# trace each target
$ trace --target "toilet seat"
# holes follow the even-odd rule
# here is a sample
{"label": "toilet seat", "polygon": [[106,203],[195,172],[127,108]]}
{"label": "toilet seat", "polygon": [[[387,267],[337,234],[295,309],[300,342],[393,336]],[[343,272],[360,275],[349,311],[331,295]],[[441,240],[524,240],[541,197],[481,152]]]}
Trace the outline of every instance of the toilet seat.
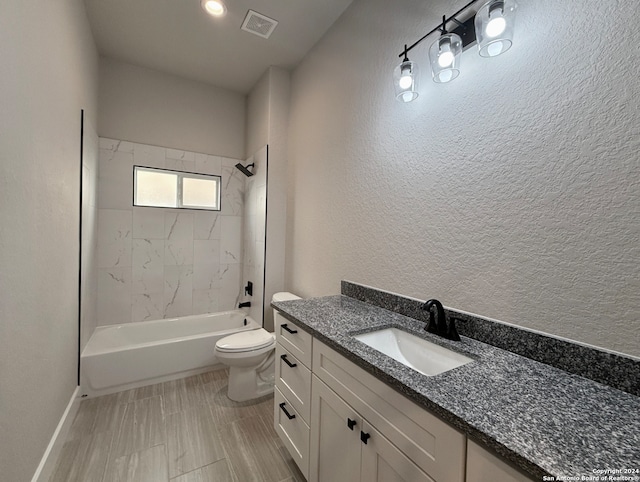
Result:
{"label": "toilet seat", "polygon": [[275,345],[275,336],[262,328],[253,330],[249,330],[230,335],[221,339],[216,342],[216,349],[221,352],[228,353],[235,353],[248,352],[261,349]]}

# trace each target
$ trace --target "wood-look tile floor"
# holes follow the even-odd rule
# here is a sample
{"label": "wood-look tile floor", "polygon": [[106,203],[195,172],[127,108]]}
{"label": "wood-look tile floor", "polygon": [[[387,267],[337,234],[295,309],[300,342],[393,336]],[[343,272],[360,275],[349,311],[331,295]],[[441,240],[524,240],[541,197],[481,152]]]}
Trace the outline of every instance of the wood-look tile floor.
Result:
{"label": "wood-look tile floor", "polygon": [[82,401],[63,448],[50,482],[292,482],[304,482],[304,478],[282,444],[273,428],[273,395],[240,404],[227,398],[227,370],[218,370],[213,372]]}

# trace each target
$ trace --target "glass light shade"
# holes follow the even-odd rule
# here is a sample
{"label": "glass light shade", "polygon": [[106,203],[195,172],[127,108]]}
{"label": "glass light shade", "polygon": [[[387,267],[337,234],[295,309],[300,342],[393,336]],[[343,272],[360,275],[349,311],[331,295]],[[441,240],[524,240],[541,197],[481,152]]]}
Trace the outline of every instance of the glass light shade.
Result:
{"label": "glass light shade", "polygon": [[514,0],[491,0],[483,5],[478,11],[475,17],[475,23],[476,37],[480,55],[484,57],[493,57],[502,54],[512,46],[514,29],[515,17],[517,5]]}
{"label": "glass light shade", "polygon": [[419,95],[417,90],[418,86],[418,65],[414,62],[406,60],[396,67],[394,71],[393,78],[394,87],[396,99],[402,102],[410,102],[416,99]]}
{"label": "glass light shade", "polygon": [[460,61],[462,50],[462,40],[457,34],[449,33],[443,35],[431,45],[429,52],[430,62],[434,82],[443,83],[448,82],[456,78],[460,72]]}

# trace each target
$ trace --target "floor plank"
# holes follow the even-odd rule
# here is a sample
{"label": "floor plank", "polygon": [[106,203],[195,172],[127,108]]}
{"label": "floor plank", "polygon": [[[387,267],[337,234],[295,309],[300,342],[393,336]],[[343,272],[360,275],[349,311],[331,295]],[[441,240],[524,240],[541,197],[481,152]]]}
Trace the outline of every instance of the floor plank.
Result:
{"label": "floor plank", "polygon": [[171,480],[171,482],[240,482],[233,474],[226,459],[222,459],[214,463],[177,477]]}
{"label": "floor plank", "polygon": [[169,473],[172,478],[225,458],[225,454],[218,429],[216,427],[209,407],[205,406],[168,415],[166,424],[169,465]]}
{"label": "floor plank", "polygon": [[118,458],[114,462],[114,473],[113,482],[166,482],[169,480],[168,473],[168,464],[165,444],[159,445]]}
{"label": "floor plank", "polygon": [[226,425],[221,430],[222,440],[232,469],[240,481],[247,482],[251,481],[260,482],[279,482],[292,475],[290,471],[275,445],[273,437],[267,429],[259,416],[254,416],[236,421]]}
{"label": "floor plank", "polygon": [[113,450],[112,459],[116,459],[122,456],[165,443],[166,439],[161,397],[158,396],[136,401],[127,404]]}
{"label": "floor plank", "polygon": [[61,453],[55,470],[50,479],[50,482],[102,482],[107,462],[111,444],[112,436],[112,432],[101,432],[74,440],[65,443]]}
{"label": "floor plank", "polygon": [[199,376],[165,382],[162,386],[163,390],[164,410],[166,415],[198,407],[207,403],[201,384]]}

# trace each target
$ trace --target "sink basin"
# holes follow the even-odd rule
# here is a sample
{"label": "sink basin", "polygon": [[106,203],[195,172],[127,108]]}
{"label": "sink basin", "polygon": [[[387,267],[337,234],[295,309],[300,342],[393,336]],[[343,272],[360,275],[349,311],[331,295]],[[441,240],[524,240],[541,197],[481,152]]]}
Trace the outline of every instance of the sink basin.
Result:
{"label": "sink basin", "polygon": [[466,364],[472,362],[471,358],[460,354],[401,330],[394,328],[387,328],[381,330],[354,336],[354,338],[398,361],[408,367],[428,376],[436,375]]}

